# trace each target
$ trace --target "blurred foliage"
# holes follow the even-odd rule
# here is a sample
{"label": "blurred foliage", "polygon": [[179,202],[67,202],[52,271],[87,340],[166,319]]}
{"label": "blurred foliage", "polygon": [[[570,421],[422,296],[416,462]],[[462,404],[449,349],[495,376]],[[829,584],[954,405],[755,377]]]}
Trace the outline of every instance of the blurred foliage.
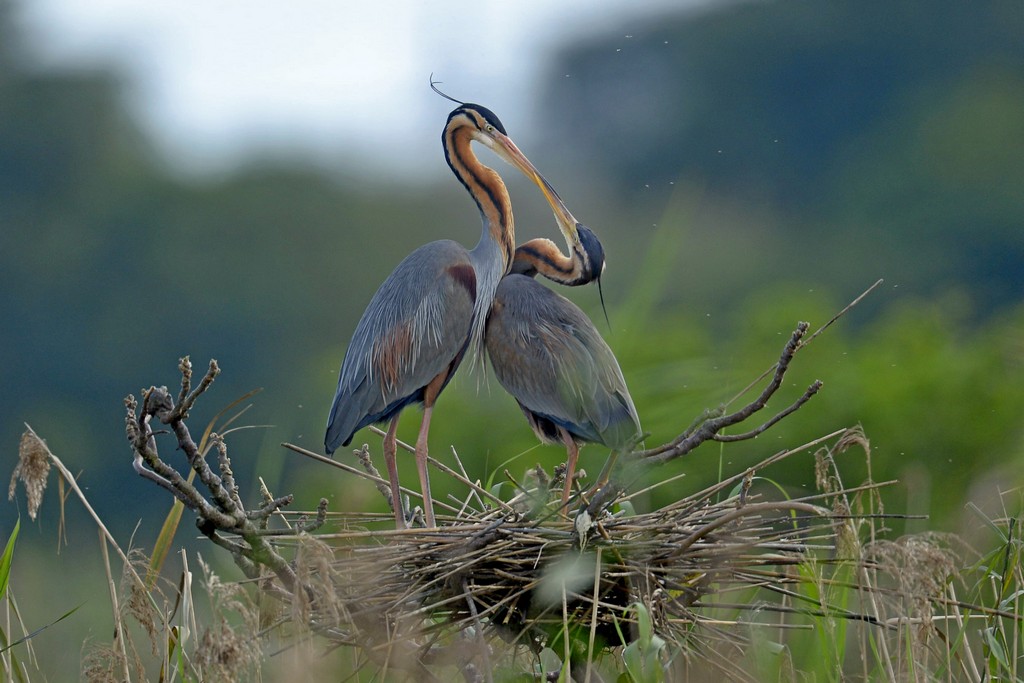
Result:
{"label": "blurred foliage", "polygon": [[[967,498],[983,506],[993,489],[1019,486],[1024,447],[1024,195],[1017,186],[1024,175],[1024,13],[1018,0],[973,3],[900,1],[866,11],[860,2],[729,3],[590,38],[565,50],[552,65],[541,104],[543,136],[524,148],[606,245],[610,266],[604,282],[612,325],[606,336],[619,358],[652,444],[672,438],[703,410],[730,399],[773,363],[798,319],[821,325],[879,276],[886,285],[797,356],[783,400],[795,399],[815,377],[826,389],[797,414],[752,443],[703,449],[646,477],[685,471],[688,491],[782,448],[860,421],[875,446],[874,477],[904,481],[885,495],[892,509],[934,515],[930,527],[957,527]],[[169,504],[133,474],[123,434],[121,398],[144,384],[177,382],[176,358],[189,353],[199,368],[215,356],[225,370],[212,395],[225,405],[258,385],[265,388],[243,421],[271,427],[237,433],[230,441],[240,485],[255,499],[257,474],[308,509],[324,494],[336,510],[380,505],[375,489],[282,451],[281,440],[318,450],[344,347],[367,300],[392,267],[416,245],[446,236],[471,246],[480,229],[471,202],[438,159],[435,185],[404,186],[361,176],[357,163],[336,172],[268,159],[222,177],[182,178],[159,159],[121,101],[122,80],[114,69],[43,71],[33,66],[11,23],[8,0],[0,0],[0,348],[0,440],[12,453],[26,420],[49,437],[51,449],[78,467],[100,515],[122,536],[144,519],[135,542],[151,546]],[[453,443],[471,475],[486,480],[500,465],[516,476],[537,460],[551,466],[564,456],[557,447],[539,447],[511,398],[464,371],[442,397],[432,426],[432,453],[444,459]],[[511,182],[521,237],[553,233],[544,203]],[[567,293],[600,322],[597,292],[588,288]],[[776,481],[799,492],[811,470],[775,472]],[[583,451],[582,466],[597,469],[604,454],[592,446]],[[414,440],[418,417],[410,410],[399,436]],[[356,438],[376,447],[380,439],[366,431]],[[402,475],[415,482],[410,457]],[[438,127],[448,110],[439,100]]]}
{"label": "blurred foliage", "polygon": [[[968,286],[979,314],[1019,299],[1024,290],[1024,231],[1020,230],[1024,204],[1018,181],[1024,174],[1024,48],[1024,13],[1018,0],[987,0],[983,2],[904,0],[870,8],[852,0],[824,4],[810,0],[727,3],[598,36],[568,49],[551,67],[543,108],[547,146],[570,167],[596,169],[617,201],[650,206],[683,183],[698,183],[718,202],[754,213],[752,225],[767,233],[775,266],[799,268],[835,288],[860,286],[866,267],[931,295],[953,286]],[[771,273],[762,265],[757,282]]]}

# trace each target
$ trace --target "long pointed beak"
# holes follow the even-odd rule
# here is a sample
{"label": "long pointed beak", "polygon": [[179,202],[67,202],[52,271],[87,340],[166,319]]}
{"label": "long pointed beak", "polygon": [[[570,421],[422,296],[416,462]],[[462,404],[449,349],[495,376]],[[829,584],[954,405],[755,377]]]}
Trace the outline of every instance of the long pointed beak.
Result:
{"label": "long pointed beak", "polygon": [[567,240],[574,244],[579,244],[579,238],[577,228],[578,222],[568,209],[554,188],[539,172],[508,136],[494,131],[493,135],[498,144],[494,149],[499,150],[499,154],[529,178],[537,184],[551,207],[560,229]]}

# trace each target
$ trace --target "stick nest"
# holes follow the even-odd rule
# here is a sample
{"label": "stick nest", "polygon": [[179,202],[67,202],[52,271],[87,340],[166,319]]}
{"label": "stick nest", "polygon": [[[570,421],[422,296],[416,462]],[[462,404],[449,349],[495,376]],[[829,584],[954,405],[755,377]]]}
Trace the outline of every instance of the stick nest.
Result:
{"label": "stick nest", "polygon": [[[537,659],[547,649],[581,669],[602,651],[639,642],[658,643],[660,656],[693,656],[720,640],[741,648],[742,634],[725,627],[737,624],[737,609],[754,622],[756,613],[772,612],[802,578],[795,567],[823,559],[859,561],[858,522],[849,510],[875,501],[876,487],[841,488],[831,454],[866,442],[859,430],[848,430],[816,453],[823,492],[798,500],[765,500],[750,490],[755,468],[649,513],[632,513],[634,495],[622,494],[598,507],[593,517],[585,509],[571,519],[557,512],[558,488],[549,489],[542,471],[510,501],[487,505],[481,491],[471,493],[458,512],[433,530],[369,531],[380,524],[369,517],[339,517],[346,531],[320,535],[318,572],[332,593],[326,610],[310,603],[307,622],[340,624],[329,637],[358,648],[375,664],[423,673],[444,664],[492,668],[494,659],[530,651]],[[744,601],[742,593],[774,592],[776,600]],[[779,453],[760,464],[765,467],[808,448]]]}

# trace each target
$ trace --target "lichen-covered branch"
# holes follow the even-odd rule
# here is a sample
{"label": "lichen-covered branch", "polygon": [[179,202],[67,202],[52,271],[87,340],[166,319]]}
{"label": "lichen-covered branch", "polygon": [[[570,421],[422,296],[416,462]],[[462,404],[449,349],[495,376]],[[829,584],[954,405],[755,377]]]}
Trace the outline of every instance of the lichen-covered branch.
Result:
{"label": "lichen-covered branch", "polygon": [[[322,525],[326,518],[326,500],[321,501],[316,519],[286,530],[268,531],[267,520],[293,501],[292,495],[271,498],[256,510],[246,510],[239,495],[232,470],[226,441],[215,433],[210,435],[209,443],[216,448],[218,455],[216,470],[207,462],[206,453],[192,438],[186,419],[195,402],[213,383],[221,369],[213,360],[198,385],[192,388],[192,363],[185,356],[179,363],[182,379],[177,404],[165,386],[144,389],[141,410],[135,397],[130,395],[125,399],[126,415],[126,434],[134,454],[133,466],[138,474],[169,492],[197,515],[197,528],[213,542],[231,552],[237,564],[249,576],[258,575],[260,565],[266,567],[279,578],[284,589],[293,593],[300,588],[294,569],[267,539],[269,535],[298,534],[310,531]],[[207,493],[203,493],[174,467],[160,457],[153,419],[168,427],[175,438],[177,448],[186,455],[189,464]]]}

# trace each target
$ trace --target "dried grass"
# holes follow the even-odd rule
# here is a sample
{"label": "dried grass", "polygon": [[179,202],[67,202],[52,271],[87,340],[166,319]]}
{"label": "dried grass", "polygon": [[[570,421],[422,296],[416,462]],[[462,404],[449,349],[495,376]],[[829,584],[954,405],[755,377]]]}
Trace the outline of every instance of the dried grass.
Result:
{"label": "dried grass", "polygon": [[[489,672],[498,664],[529,669],[538,674],[544,652],[583,670],[607,651],[620,652],[641,638],[645,618],[661,645],[657,659],[665,667],[709,667],[732,678],[740,676],[734,657],[748,648],[748,628],[766,615],[792,612],[791,597],[812,581],[797,569],[809,563],[826,568],[825,585],[836,567],[869,565],[876,571],[904,573],[916,594],[933,598],[935,585],[924,579],[938,572],[933,554],[921,550],[921,566],[883,565],[877,559],[885,546],[875,545],[871,554],[862,554],[861,538],[879,517],[863,512],[864,500],[877,498],[877,484],[845,488],[834,462],[837,453],[856,445],[870,453],[861,431],[849,430],[817,454],[821,492],[800,499],[770,500],[749,490],[754,472],[796,454],[813,452],[819,441],[773,456],[753,469],[651,512],[627,515],[627,505],[584,522],[557,513],[558,488],[550,491],[543,477],[527,477],[537,484],[501,505],[484,505],[474,490],[439,529],[380,530],[382,517],[367,515],[330,517],[343,530],[298,542],[296,570],[315,597],[298,596],[293,620],[307,623],[334,643],[355,647],[363,660],[385,671],[401,670],[419,678],[455,662]],[[879,619],[824,602],[799,610],[884,627]],[[714,654],[732,650],[732,660]]]}
{"label": "dried grass", "polygon": [[26,425],[26,431],[22,434],[19,445],[19,460],[13,472],[9,486],[9,500],[13,500],[16,493],[16,487],[18,480],[22,482],[26,493],[28,514],[31,519],[35,520],[41,505],[48,475],[50,470],[49,450],[44,441],[31,428]]}

